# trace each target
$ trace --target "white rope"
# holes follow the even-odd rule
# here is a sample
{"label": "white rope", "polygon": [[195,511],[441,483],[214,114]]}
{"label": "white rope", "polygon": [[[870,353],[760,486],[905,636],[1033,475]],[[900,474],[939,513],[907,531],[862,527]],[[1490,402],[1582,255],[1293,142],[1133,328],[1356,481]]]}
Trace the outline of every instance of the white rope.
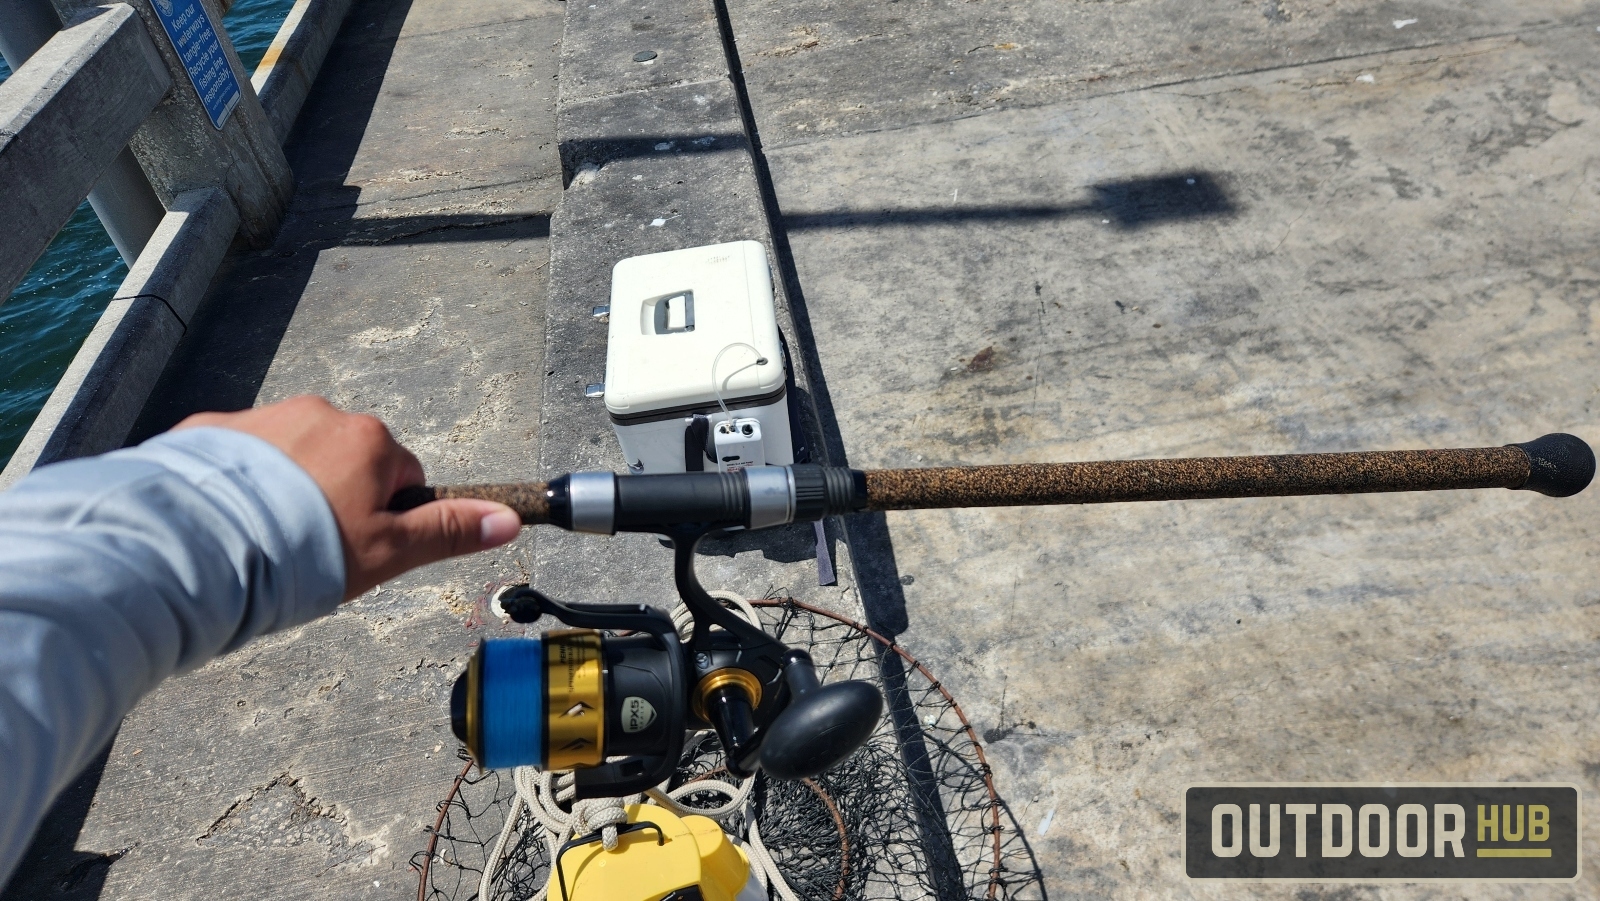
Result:
{"label": "white rope", "polygon": [[[524,808],[524,802],[519,794],[513,797],[511,807],[499,836],[487,860],[480,879],[478,898],[488,900],[493,886],[495,871],[499,866]],[[542,897],[545,891],[541,891],[537,897]]]}
{"label": "white rope", "polygon": [[774,890],[783,901],[800,901],[799,897],[785,881],[775,861],[761,839],[758,822],[752,817],[748,822],[748,832],[746,846],[748,856],[754,869],[766,876],[765,882],[769,890]]}
{"label": "white rope", "polygon": [[[714,819],[738,842],[739,836],[731,831],[728,820],[741,813],[747,828],[743,844],[758,882],[778,895],[781,901],[801,901],[788,885],[762,840],[750,801],[756,778],[742,779],[737,785],[720,779],[699,779],[668,791],[663,784],[624,798],[599,798],[574,801],[576,783],[571,772],[548,772],[529,767],[516,767],[511,774],[515,792],[504,826],[485,864],[478,891],[479,901],[494,901],[495,878],[509,848],[516,847],[519,824],[525,812],[543,834],[552,862],[550,881],[556,879],[553,864],[561,846],[571,838],[600,832],[604,849],[613,851],[617,846],[619,826],[627,823],[626,806],[650,801],[679,816],[698,815]],[[757,611],[746,599],[730,591],[710,591],[710,597],[727,602],[747,620],[759,626]],[[680,604],[671,614],[674,625],[682,641],[692,638],[694,623],[688,609]],[[711,808],[690,807],[680,803],[686,797],[707,794],[721,795],[729,800]],[[550,890],[549,882],[530,898],[511,901],[544,901]],[[708,733],[698,733],[691,741],[703,741]]]}
{"label": "white rope", "polygon": [[[714,599],[724,601],[730,605],[747,620],[759,628],[760,624],[755,607],[747,600],[737,593],[723,590],[713,590],[706,593]],[[692,614],[686,606],[680,603],[671,611],[671,618],[681,641],[688,642],[694,635],[694,622]]]}

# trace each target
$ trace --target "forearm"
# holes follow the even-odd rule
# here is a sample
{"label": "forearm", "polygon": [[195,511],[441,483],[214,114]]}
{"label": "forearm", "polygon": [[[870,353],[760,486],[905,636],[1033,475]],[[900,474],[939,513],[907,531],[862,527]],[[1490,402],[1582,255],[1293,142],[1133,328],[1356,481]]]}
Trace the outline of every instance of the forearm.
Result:
{"label": "forearm", "polygon": [[0,886],[4,883],[51,798],[106,744],[122,718],[143,695],[169,675],[194,668],[260,634],[296,625],[334,609],[344,592],[345,574],[337,524],[316,483],[282,453],[259,438],[221,429],[194,429],[160,437],[134,450],[43,468],[0,497],[0,666],[0,755],[6,799],[0,807]]}

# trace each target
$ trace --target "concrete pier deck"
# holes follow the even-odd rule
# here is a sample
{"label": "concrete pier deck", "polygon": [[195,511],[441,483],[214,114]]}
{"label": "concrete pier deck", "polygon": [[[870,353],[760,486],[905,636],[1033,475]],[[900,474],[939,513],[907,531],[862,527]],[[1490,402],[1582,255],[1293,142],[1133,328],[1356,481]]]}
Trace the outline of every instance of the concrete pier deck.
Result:
{"label": "concrete pier deck", "polygon": [[[563,195],[556,122],[595,145],[634,134],[626,108],[676,115],[671,97],[711,96],[723,123],[738,92],[754,134],[715,133],[714,150],[747,140],[762,200],[832,462],[871,467],[1505,444],[1563,430],[1600,442],[1594,319],[1600,208],[1600,5],[1560,2],[1021,3],[900,0],[869,4],[726,0],[734,74],[727,97],[717,34],[712,3],[498,1],[358,3],[288,145],[300,192],[274,249],[236,258],[143,419],[145,435],[198,408],[247,405],[309,390],[387,418],[440,482],[537,476],[529,461],[606,463],[610,441],[544,422],[595,352],[577,325],[589,299],[571,267],[546,297],[547,262],[630,245],[615,236],[583,245],[584,228],[699,243],[762,231],[753,203],[673,188],[689,158],[676,149],[608,156]],[[716,583],[760,594],[780,586],[868,619],[927,663],[973,717],[1010,808],[1050,898],[1590,898],[1600,894],[1593,866],[1571,886],[1213,886],[1185,882],[1179,858],[1181,787],[1212,781],[1576,782],[1591,814],[1600,784],[1600,598],[1590,537],[1600,529],[1600,488],[1564,501],[1508,491],[893,514],[852,523],[839,535],[840,586],[805,585],[803,541],[712,559]],[[61,803],[10,898],[405,898],[416,892],[408,862],[457,766],[441,701],[474,636],[463,627],[487,581],[521,573],[571,592],[663,583],[643,544],[565,565],[574,545],[528,534],[507,550],[413,574],[311,626],[255,645],[165,687],[130,716],[104,764]],[[607,220],[584,189],[637,177],[651,196]],[[558,41],[591,75],[557,87]],[[650,227],[644,203],[678,204],[684,221]],[[657,70],[623,69],[641,49],[660,52]]]}
{"label": "concrete pier deck", "polygon": [[[730,0],[733,27],[844,452],[857,468],[1501,444],[1560,430],[1598,439],[1594,246],[1600,215],[1600,90],[1591,63],[1600,46],[1600,7],[1562,3],[943,3],[823,4]],[[1594,897],[1600,890],[1593,867],[1574,886],[1213,887],[1184,882],[1178,837],[1182,786],[1205,781],[1556,781],[1580,784],[1592,815],[1600,761],[1595,696],[1600,630],[1592,545],[1600,508],[1593,491],[1565,502],[1512,491],[890,514],[886,523],[902,590],[867,595],[870,616],[931,664],[979,722],[1011,810],[1026,829],[1051,898]]]}

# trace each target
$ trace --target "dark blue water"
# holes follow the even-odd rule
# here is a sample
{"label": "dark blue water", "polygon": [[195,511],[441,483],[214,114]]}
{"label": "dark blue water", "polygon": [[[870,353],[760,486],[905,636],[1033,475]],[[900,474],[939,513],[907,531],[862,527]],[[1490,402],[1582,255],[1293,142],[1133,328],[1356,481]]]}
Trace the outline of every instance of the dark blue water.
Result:
{"label": "dark blue water", "polygon": [[[87,202],[81,206],[9,299],[0,306],[0,468],[6,463],[128,271]],[[252,72],[273,38],[294,0],[237,0],[223,22],[247,70]],[[0,82],[10,75],[10,69],[0,60]]]}

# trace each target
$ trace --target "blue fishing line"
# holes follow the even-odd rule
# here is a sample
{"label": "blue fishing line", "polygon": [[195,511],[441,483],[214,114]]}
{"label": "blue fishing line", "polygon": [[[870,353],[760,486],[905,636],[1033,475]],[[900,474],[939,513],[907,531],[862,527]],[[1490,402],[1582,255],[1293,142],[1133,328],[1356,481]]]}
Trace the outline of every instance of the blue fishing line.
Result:
{"label": "blue fishing line", "polygon": [[541,767],[545,764],[544,708],[545,704],[545,652],[541,638],[487,639],[482,648],[481,716],[482,764],[485,768],[496,769],[527,765]]}

